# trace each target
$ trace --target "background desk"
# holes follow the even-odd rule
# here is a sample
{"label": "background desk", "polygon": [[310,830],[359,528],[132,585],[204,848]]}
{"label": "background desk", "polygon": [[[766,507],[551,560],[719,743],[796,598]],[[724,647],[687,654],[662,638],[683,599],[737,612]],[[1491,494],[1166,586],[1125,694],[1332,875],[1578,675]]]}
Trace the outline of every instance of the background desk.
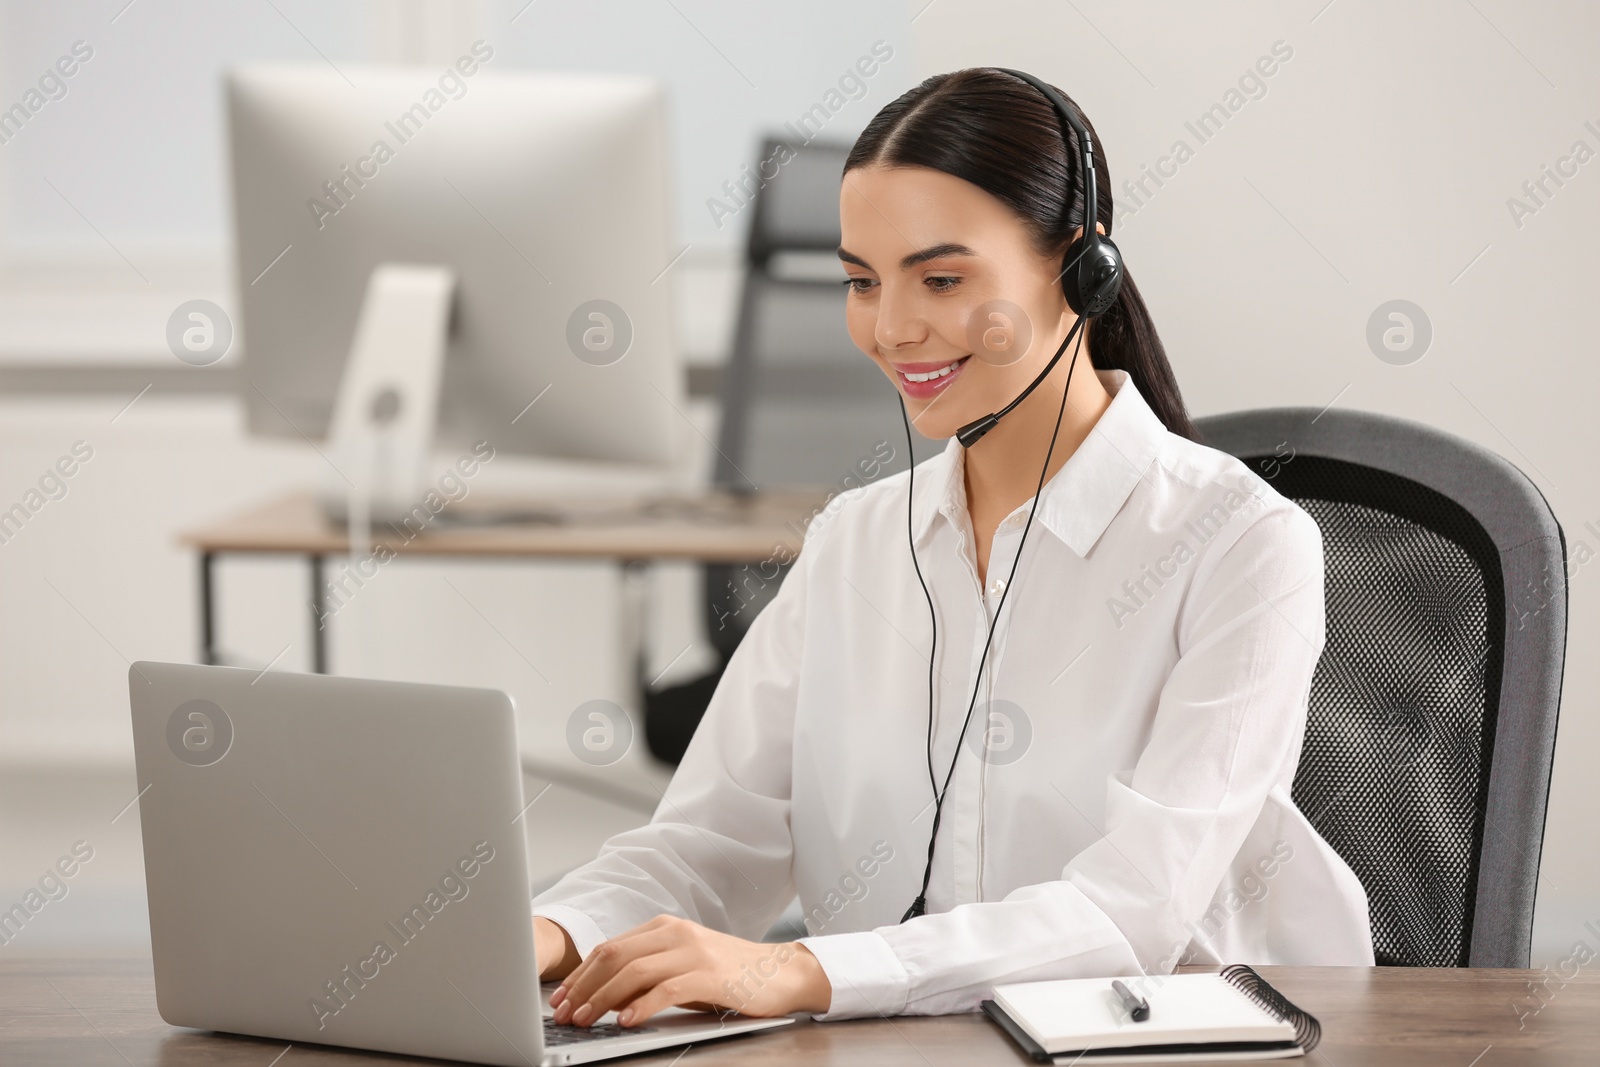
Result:
{"label": "background desk", "polygon": [[[632,498],[625,500],[561,499],[507,501],[477,492],[452,505],[417,533],[374,525],[373,540],[402,558],[408,555],[465,558],[613,560],[625,564],[681,559],[706,563],[751,563],[790,558],[798,551],[807,522],[825,502],[825,492],[818,490],[736,495],[720,492]],[[182,535],[182,541],[199,552],[201,663],[220,663],[216,631],[215,560],[223,554],[300,555],[310,563],[311,629],[313,670],[327,671],[326,641],[321,622],[324,600],[324,561],[350,552],[346,528],[326,521],[312,494],[301,491]],[[547,511],[553,520],[474,524],[469,520],[513,506]]]}
{"label": "background desk", "polygon": [[[1591,1067],[1600,1059],[1600,974],[1584,973],[1548,990],[1545,1006],[1519,1029],[1515,1005],[1531,1003],[1529,981],[1543,976],[1533,971],[1263,967],[1260,971],[1292,1000],[1321,1019],[1324,1039],[1312,1057],[1268,1062],[1358,1067],[1545,1067],[1558,1064]],[[297,1045],[279,1060],[288,1043],[176,1029],[159,1020],[149,960],[0,960],[0,1064],[131,1067],[204,1063],[256,1067],[437,1062]],[[684,1059],[682,1050],[617,1062],[647,1065],[787,1064],[935,1067],[946,1064],[1031,1064],[983,1015],[935,1018],[901,1018],[821,1024],[806,1021],[777,1031],[694,1046]]]}

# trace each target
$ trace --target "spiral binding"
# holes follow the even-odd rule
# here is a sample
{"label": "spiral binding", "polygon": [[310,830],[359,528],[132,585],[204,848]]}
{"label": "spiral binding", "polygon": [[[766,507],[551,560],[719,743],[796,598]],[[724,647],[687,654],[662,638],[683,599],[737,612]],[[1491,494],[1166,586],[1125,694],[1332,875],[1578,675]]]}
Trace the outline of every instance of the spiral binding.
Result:
{"label": "spiral binding", "polygon": [[1221,969],[1221,976],[1255,1003],[1280,1019],[1294,1025],[1296,1043],[1308,1054],[1320,1043],[1321,1028],[1318,1020],[1288,1000],[1262,976],[1246,964],[1232,964]]}

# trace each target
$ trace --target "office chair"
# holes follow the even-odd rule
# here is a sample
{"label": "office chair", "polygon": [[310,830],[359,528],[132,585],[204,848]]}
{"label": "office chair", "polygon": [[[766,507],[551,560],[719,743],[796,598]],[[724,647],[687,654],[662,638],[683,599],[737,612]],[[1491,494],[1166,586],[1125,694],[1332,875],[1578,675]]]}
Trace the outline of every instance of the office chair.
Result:
{"label": "office chair", "polygon": [[[844,321],[846,293],[836,251],[840,243],[839,188],[850,143],[816,140],[798,146],[741,212],[748,216],[744,279],[734,336],[719,388],[721,419],[712,484],[735,493],[801,487],[840,491],[906,468],[904,434],[894,387],[850,339]],[[706,566],[703,575],[707,635],[721,662],[703,677],[646,695],[645,741],[654,755],[672,764],[681,757],[729,658],[759,611],[771,600],[788,568],[773,562]],[[943,442],[917,441],[918,461],[942,449]],[[778,159],[778,139],[765,140],[759,159]],[[810,515],[796,515],[794,525],[803,528]]]}
{"label": "office chair", "polygon": [[1292,797],[1366,886],[1378,965],[1527,967],[1563,670],[1568,612],[1565,535],[1541,493],[1515,466],[1476,444],[1419,424],[1371,413],[1279,407],[1196,419],[1206,442],[1237,457],[1317,520],[1325,542],[1327,643],[1312,680],[1306,735]]}

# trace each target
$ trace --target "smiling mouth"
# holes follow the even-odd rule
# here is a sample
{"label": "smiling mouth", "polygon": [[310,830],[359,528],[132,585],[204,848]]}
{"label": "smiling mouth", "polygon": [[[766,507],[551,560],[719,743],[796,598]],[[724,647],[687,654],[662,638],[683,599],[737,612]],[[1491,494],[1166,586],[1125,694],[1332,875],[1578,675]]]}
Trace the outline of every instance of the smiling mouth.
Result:
{"label": "smiling mouth", "polygon": [[915,383],[925,383],[946,377],[952,373],[970,357],[962,357],[943,366],[931,370],[920,372],[911,372],[897,369],[898,374],[908,382]]}

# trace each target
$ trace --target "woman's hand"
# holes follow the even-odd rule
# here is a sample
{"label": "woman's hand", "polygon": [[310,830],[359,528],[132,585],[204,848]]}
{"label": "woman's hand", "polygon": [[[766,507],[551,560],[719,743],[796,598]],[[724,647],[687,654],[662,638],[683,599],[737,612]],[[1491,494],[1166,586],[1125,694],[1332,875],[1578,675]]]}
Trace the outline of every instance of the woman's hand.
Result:
{"label": "woman's hand", "polygon": [[680,1006],[703,1010],[735,1010],[750,1016],[771,1017],[802,1011],[825,1013],[831,1002],[831,986],[818,960],[800,943],[757,943],[719,933],[686,919],[663,915],[599,945],[571,973],[551,997],[555,1023],[589,1025],[610,1010],[618,1010],[621,1026],[639,1025],[666,1007]]}

